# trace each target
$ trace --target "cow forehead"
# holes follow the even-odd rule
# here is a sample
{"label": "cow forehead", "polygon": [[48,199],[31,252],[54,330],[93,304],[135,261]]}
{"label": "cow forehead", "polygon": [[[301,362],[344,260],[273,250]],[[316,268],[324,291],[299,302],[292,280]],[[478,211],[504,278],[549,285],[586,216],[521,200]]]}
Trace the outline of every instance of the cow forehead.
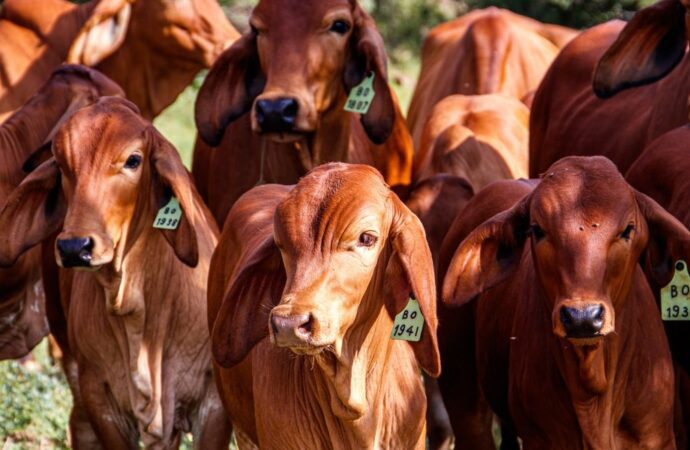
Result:
{"label": "cow forehead", "polygon": [[[320,24],[320,22],[327,13],[333,9],[340,8],[352,10],[353,0],[261,0],[253,12],[254,16],[271,22],[271,25],[283,24],[288,25]],[[296,29],[292,31],[300,31]]]}
{"label": "cow forehead", "polygon": [[631,189],[614,165],[607,161],[593,161],[588,158],[578,159],[569,163],[555,165],[543,175],[541,183],[534,191],[531,204],[531,216],[545,220],[542,226],[562,222],[591,222],[603,226],[607,223],[617,224],[626,219],[635,208],[635,199]]}
{"label": "cow forehead", "polygon": [[289,241],[295,243],[306,240],[315,241],[323,240],[327,235],[336,238],[351,226],[364,220],[371,226],[380,226],[387,213],[390,191],[379,173],[371,168],[363,166],[349,166],[342,164],[335,164],[336,168],[315,170],[302,180],[278,207],[276,213],[276,230],[278,235],[282,235]]}
{"label": "cow forehead", "polygon": [[96,104],[79,111],[64,125],[56,135],[54,142],[54,150],[56,158],[75,168],[98,161],[110,161],[128,148],[143,141],[144,133],[148,126],[146,122],[126,104],[117,102],[101,101]]}

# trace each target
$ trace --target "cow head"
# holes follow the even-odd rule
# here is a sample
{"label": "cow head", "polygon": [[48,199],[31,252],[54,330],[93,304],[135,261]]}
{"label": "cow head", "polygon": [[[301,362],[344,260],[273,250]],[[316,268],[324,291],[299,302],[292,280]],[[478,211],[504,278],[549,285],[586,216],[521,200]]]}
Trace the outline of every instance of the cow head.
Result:
{"label": "cow head", "polygon": [[[355,342],[363,342],[370,332],[388,341],[391,330],[391,319],[405,307],[411,294],[418,299],[425,321],[421,342],[411,343],[420,365],[430,374],[437,375],[440,369],[436,338],[435,287],[432,260],[421,223],[386,186],[380,174],[370,167],[329,164],[315,169],[291,191],[275,210],[273,238],[247,259],[248,263],[238,269],[213,327],[213,347],[216,360],[223,366],[231,366],[240,362],[257,342],[269,334],[272,344],[289,349],[299,355],[323,356],[325,352],[344,359],[351,358],[358,351],[348,346]],[[390,317],[383,329],[372,330],[375,324],[380,327],[382,315]],[[244,317],[244,326],[236,325],[239,317]],[[258,305],[265,298],[266,304]]]}
{"label": "cow head", "polygon": [[67,58],[69,62],[93,66],[99,63],[119,49],[127,39],[149,48],[150,52],[176,59],[186,60],[189,64],[210,67],[221,52],[235,40],[237,34],[227,20],[216,0],[100,0],[95,3],[92,14],[83,26],[71,47]]}
{"label": "cow head", "polygon": [[[615,330],[616,311],[634,306],[625,304],[636,274],[638,262],[644,254],[651,257],[656,267],[672,267],[674,260],[672,249],[690,237],[684,226],[652,200],[631,188],[608,159],[601,157],[586,158],[570,157],[557,162],[548,170],[535,190],[511,209],[492,218],[473,231],[457,249],[444,284],[443,299],[452,304],[461,304],[510,276],[521,263],[534,265],[538,284],[551,314],[554,333],[576,344],[588,345]],[[526,243],[531,247],[531,260],[522,258],[523,248]]]}
{"label": "cow head", "polygon": [[688,42],[688,32],[690,0],[663,0],[655,4],[639,11],[627,25],[599,62],[594,75],[593,85],[596,95],[602,98],[608,98],[625,89],[654,82],[664,77],[673,70],[683,58]]}
{"label": "cow head", "polygon": [[99,102],[76,113],[56,134],[53,144],[54,158],[44,163],[25,179],[10,197],[0,216],[0,223],[6,231],[0,243],[0,264],[13,263],[20,254],[62,228],[56,243],[56,260],[60,266],[91,270],[97,270],[104,266],[112,266],[117,272],[121,269],[124,256],[138,236],[151,228],[158,210],[174,195],[179,201],[184,214],[177,230],[161,231],[181,260],[191,266],[196,265],[198,258],[196,235],[193,230],[196,210],[193,201],[193,187],[189,176],[174,148],[155,131],[150,124],[140,117],[135,106],[126,100],[105,96]]}
{"label": "cow head", "polygon": [[395,117],[394,104],[387,84],[386,57],[383,42],[372,18],[353,0],[261,0],[250,18],[252,31],[241,39],[222,56],[211,71],[201,90],[196,106],[196,122],[202,137],[210,146],[218,145],[228,124],[250,110],[252,127],[255,132],[265,134],[278,141],[292,141],[318,129],[323,116],[336,108],[342,109],[349,91],[371,73],[375,74],[374,87],[376,94],[369,113],[362,115],[362,122],[370,138],[377,143],[384,142],[391,133]]}

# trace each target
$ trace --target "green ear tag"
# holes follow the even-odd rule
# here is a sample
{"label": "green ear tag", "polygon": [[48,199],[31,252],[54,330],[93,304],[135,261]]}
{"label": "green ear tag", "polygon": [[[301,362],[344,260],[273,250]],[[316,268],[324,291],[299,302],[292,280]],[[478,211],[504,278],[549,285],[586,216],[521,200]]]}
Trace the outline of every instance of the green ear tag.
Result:
{"label": "green ear tag", "polygon": [[395,340],[404,340],[414,342],[418,342],[421,338],[424,325],[424,318],[421,312],[419,304],[415,298],[411,296],[405,309],[396,315],[393,325],[393,329],[390,337]]}
{"label": "green ear tag", "polygon": [[688,274],[687,265],[684,260],[678,260],[675,264],[675,273],[670,283],[661,289],[661,314],[664,321],[690,321],[690,275]]}
{"label": "green ear tag", "polygon": [[362,114],[366,114],[369,110],[373,101],[375,94],[373,83],[375,76],[374,72],[373,72],[359,84],[352,89],[345,105],[345,111]]}
{"label": "green ear tag", "polygon": [[182,214],[182,210],[176,197],[171,197],[170,201],[163,207],[159,211],[152,226],[157,229],[170,230],[175,230],[178,228]]}

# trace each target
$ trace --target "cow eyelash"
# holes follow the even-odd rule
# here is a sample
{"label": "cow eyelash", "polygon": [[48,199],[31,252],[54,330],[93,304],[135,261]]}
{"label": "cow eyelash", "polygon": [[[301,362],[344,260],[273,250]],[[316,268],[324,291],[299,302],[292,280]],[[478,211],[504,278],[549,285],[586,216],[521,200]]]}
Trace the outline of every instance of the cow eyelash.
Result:
{"label": "cow eyelash", "polygon": [[541,227],[537,224],[532,224],[530,227],[529,233],[533,236],[536,241],[540,241],[541,240],[545,237],[545,233]]}
{"label": "cow eyelash", "polygon": [[350,30],[351,26],[347,21],[343,20],[337,20],[332,23],[332,24],[329,29],[329,31],[342,35],[344,35]]}
{"label": "cow eyelash", "polygon": [[140,165],[142,161],[142,156],[137,154],[133,154],[128,157],[124,165],[124,168],[132,170],[137,169]]}
{"label": "cow eyelash", "polygon": [[377,236],[367,232],[360,234],[358,241],[358,246],[363,247],[369,248],[373,247],[376,243],[378,239]]}
{"label": "cow eyelash", "polygon": [[631,238],[632,233],[635,231],[635,226],[631,222],[620,235],[620,238],[629,241]]}

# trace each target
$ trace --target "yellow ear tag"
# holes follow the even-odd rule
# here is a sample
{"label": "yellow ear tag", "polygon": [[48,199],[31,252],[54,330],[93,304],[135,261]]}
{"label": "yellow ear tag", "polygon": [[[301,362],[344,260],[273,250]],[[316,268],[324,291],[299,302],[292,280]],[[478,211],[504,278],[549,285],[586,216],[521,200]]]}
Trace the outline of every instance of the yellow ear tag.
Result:
{"label": "yellow ear tag", "polygon": [[415,298],[411,296],[404,310],[396,315],[393,325],[393,329],[390,337],[395,340],[404,340],[414,342],[418,342],[421,338],[424,325],[424,318],[421,312],[419,304]]}
{"label": "yellow ear tag", "polygon": [[373,101],[375,94],[373,83],[376,74],[373,71],[369,76],[364,79],[361,83],[352,89],[345,105],[345,111],[362,114],[366,114],[369,110]]}
{"label": "yellow ear tag", "polygon": [[664,321],[690,321],[690,275],[688,274],[687,265],[684,260],[678,260],[675,264],[675,273],[670,283],[661,289],[661,314]]}
{"label": "yellow ear tag", "polygon": [[182,210],[176,197],[171,197],[170,201],[163,207],[159,210],[152,226],[157,229],[170,230],[176,230],[179,226],[182,214]]}

